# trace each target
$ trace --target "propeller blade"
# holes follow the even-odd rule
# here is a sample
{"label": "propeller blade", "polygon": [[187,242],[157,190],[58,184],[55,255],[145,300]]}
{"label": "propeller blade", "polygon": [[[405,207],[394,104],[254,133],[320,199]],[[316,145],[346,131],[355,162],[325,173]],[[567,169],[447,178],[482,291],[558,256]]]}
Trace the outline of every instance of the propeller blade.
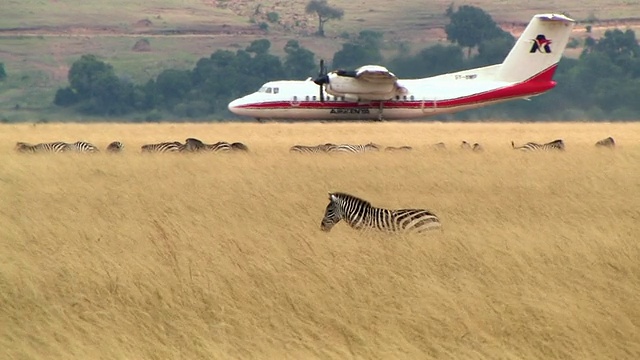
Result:
{"label": "propeller blade", "polygon": [[324,65],[324,60],[320,58],[320,68],[318,76],[314,81],[318,86],[319,84],[319,98],[321,102],[324,102],[324,84],[328,83],[329,81]]}

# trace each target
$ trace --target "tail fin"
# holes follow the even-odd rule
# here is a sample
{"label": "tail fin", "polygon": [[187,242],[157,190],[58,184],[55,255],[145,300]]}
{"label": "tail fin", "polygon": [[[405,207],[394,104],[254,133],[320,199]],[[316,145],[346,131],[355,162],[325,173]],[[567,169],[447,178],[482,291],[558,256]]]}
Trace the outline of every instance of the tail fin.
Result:
{"label": "tail fin", "polygon": [[542,76],[538,80],[551,81],[556,67],[568,42],[575,21],[563,15],[555,14],[539,14],[534,16],[503,62],[498,72],[497,79],[510,82],[521,82],[537,76]]}

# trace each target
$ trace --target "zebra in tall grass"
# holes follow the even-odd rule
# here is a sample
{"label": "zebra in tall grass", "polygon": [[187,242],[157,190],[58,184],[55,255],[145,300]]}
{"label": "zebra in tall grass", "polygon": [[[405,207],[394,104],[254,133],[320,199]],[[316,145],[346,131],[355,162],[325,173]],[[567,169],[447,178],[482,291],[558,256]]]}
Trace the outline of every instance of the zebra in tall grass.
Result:
{"label": "zebra in tall grass", "polygon": [[64,152],[71,151],[70,145],[64,142],[41,143],[34,145],[22,142],[17,142],[15,148],[16,151],[22,153],[60,153]]}
{"label": "zebra in tall grass", "polygon": [[141,146],[141,151],[144,153],[152,153],[157,152],[161,153],[172,152],[182,152],[186,146],[177,141],[173,142],[165,142],[154,144],[148,144]]}
{"label": "zebra in tall grass", "polygon": [[564,142],[560,138],[551,142],[543,144],[540,144],[532,142],[527,143],[524,145],[516,147],[513,141],[511,143],[513,149],[530,152],[531,151],[561,151],[565,150]]}
{"label": "zebra in tall grass", "polygon": [[194,138],[187,138],[185,141],[184,147],[182,151],[191,152],[198,152],[204,150],[206,146],[201,140]]}
{"label": "zebra in tall grass", "polygon": [[226,142],[220,142],[213,144],[206,144],[198,139],[192,138],[186,139],[183,151],[190,152],[215,152],[244,151],[244,152],[248,151],[248,147],[244,144],[239,142],[230,143]]}
{"label": "zebra in tall grass", "polygon": [[70,144],[69,145],[70,151],[72,151],[80,153],[95,153],[100,151],[97,147],[90,143],[82,141],[77,141],[77,142]]}
{"label": "zebra in tall grass", "polygon": [[381,146],[373,143],[369,143],[365,145],[356,144],[358,145],[346,144],[341,144],[330,147],[328,150],[329,153],[355,153],[374,152],[380,151]]}
{"label": "zebra in tall grass", "polygon": [[460,148],[464,150],[470,150],[474,152],[481,152],[484,150],[482,146],[478,143],[474,143],[473,145],[470,143],[466,141],[462,141]]}
{"label": "zebra in tall grass", "polygon": [[371,228],[389,232],[398,232],[419,233],[430,230],[441,229],[441,224],[439,219],[436,215],[425,209],[404,209],[392,210],[381,208],[373,207],[370,202],[345,193],[329,193],[329,203],[326,208],[321,224],[321,231],[329,232],[336,223],[343,219],[350,226],[355,229],[362,229]]}
{"label": "zebra in tall grass", "polygon": [[292,146],[289,150],[291,152],[307,154],[316,153],[324,153],[328,152],[330,148],[336,146],[336,145],[331,143],[327,143],[325,144],[320,144],[315,146],[297,145]]}
{"label": "zebra in tall grass", "polygon": [[445,143],[441,142],[434,144],[430,147],[435,150],[446,150],[446,146]]}
{"label": "zebra in tall grass", "polygon": [[608,137],[606,138],[596,142],[595,146],[597,147],[601,147],[614,148],[615,146],[615,142],[613,138],[612,137]]}
{"label": "zebra in tall grass", "polygon": [[407,151],[411,151],[414,149],[410,146],[403,146],[395,147],[393,146],[389,146],[385,148],[385,151],[390,152]]}
{"label": "zebra in tall grass", "polygon": [[118,153],[122,151],[124,147],[124,145],[122,142],[118,141],[114,141],[107,146],[106,151],[109,153]]}
{"label": "zebra in tall grass", "polygon": [[249,150],[249,148],[244,144],[240,142],[235,142],[230,144],[232,152],[233,151],[237,151],[248,152]]}

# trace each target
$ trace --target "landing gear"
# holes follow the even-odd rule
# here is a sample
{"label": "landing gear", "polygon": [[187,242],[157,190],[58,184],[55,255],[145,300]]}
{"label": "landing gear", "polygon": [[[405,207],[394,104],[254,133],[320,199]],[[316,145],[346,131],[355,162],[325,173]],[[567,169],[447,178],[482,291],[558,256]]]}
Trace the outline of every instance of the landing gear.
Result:
{"label": "landing gear", "polygon": [[383,103],[382,100],[379,104],[378,117],[377,121],[384,121],[383,112]]}

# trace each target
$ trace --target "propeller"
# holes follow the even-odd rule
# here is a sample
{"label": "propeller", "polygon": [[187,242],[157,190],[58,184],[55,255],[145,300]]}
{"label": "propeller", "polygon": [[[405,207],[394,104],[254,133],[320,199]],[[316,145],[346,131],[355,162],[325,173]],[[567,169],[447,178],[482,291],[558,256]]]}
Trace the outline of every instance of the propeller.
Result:
{"label": "propeller", "polygon": [[324,84],[328,84],[329,82],[329,78],[326,72],[326,69],[324,65],[324,60],[320,58],[320,70],[318,76],[313,80],[315,84],[319,85],[319,97],[321,102],[324,102]]}

